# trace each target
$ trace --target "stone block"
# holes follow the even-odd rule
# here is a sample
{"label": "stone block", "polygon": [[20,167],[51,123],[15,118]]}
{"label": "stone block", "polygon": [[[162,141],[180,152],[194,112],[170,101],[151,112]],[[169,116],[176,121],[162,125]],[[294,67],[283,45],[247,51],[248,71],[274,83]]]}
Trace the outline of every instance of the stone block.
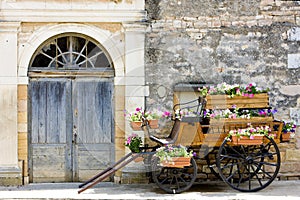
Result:
{"label": "stone block", "polygon": [[293,121],[298,125],[300,125],[300,108],[290,108],[290,117],[292,121]]}
{"label": "stone block", "polygon": [[182,26],[182,21],[180,20],[174,20],[173,23],[173,27],[176,28],[181,28]]}
{"label": "stone block", "polygon": [[194,23],[194,27],[197,28],[202,28],[207,27],[207,23],[204,21],[198,21]]}
{"label": "stone block", "polygon": [[128,165],[122,169],[122,173],[121,182],[123,184],[144,183],[149,183],[149,177],[147,177],[146,172],[145,166],[141,164],[142,162],[140,163],[132,163],[132,165]]}
{"label": "stone block", "polygon": [[300,85],[286,85],[288,86],[283,86],[280,88],[280,92],[285,95],[291,96],[295,96],[300,94]]}
{"label": "stone block", "polygon": [[198,173],[197,176],[198,179],[207,179],[208,177],[209,176],[205,173]]}
{"label": "stone block", "polygon": [[297,160],[296,162],[287,162],[281,163],[280,172],[280,173],[289,172],[294,173],[298,173],[299,175],[300,169],[300,164]]}
{"label": "stone block", "polygon": [[125,86],[126,88],[125,96],[128,97],[141,97],[148,96],[149,91],[149,87],[147,86],[139,85],[141,86]]}
{"label": "stone block", "polygon": [[18,132],[27,132],[27,123],[19,123],[18,126]]}
{"label": "stone block", "polygon": [[18,100],[27,100],[27,85],[18,85]]}
{"label": "stone block", "polygon": [[27,112],[27,100],[19,100],[18,103],[18,111],[21,112]]}
{"label": "stone block", "polygon": [[256,26],[257,25],[257,21],[255,20],[250,20],[252,21],[247,21],[246,24],[248,27]]}
{"label": "stone block", "polygon": [[9,169],[11,168],[1,169],[0,167],[0,185],[3,186],[15,186],[22,185],[22,173],[20,169],[14,168]]}
{"label": "stone block", "polygon": [[27,112],[18,112],[18,123],[27,123]]}
{"label": "stone block", "polygon": [[288,40],[291,41],[300,41],[300,28],[298,27],[295,27],[291,28],[290,31],[289,29],[287,33],[288,35]]}
{"label": "stone block", "polygon": [[300,150],[298,149],[287,149],[286,152],[286,161],[296,161],[298,160],[299,162],[300,158]]}
{"label": "stone block", "polygon": [[280,152],[281,162],[285,162],[286,160],[286,152]]}
{"label": "stone block", "polygon": [[291,69],[296,69],[300,67],[300,54],[288,54],[288,68]]}

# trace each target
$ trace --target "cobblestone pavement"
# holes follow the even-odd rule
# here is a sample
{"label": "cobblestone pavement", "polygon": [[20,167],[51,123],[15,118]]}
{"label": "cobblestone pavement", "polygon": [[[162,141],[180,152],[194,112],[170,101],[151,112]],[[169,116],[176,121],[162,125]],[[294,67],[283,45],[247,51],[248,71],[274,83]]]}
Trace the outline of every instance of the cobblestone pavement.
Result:
{"label": "cobblestone pavement", "polygon": [[154,184],[131,184],[129,185],[109,183],[110,182],[101,183],[92,188],[87,190],[80,194],[78,194],[78,185],[81,183],[53,183],[31,184],[19,187],[0,187],[0,198],[3,199],[202,199],[248,199],[273,199],[271,200],[280,199],[300,199],[300,181],[275,181],[269,186],[263,190],[253,193],[244,193],[236,191],[232,189],[224,183],[220,181],[221,182],[206,182],[194,184],[192,188],[185,193],[177,194],[167,194],[162,191]]}

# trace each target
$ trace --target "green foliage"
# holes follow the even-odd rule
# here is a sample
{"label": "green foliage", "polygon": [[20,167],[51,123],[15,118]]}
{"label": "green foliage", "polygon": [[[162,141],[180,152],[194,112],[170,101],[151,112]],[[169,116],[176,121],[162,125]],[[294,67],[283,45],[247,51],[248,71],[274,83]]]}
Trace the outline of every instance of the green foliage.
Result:
{"label": "green foliage", "polygon": [[138,148],[142,145],[142,141],[141,136],[140,138],[137,134],[133,134],[131,135],[127,138],[125,142],[125,146],[127,146],[131,151],[131,152],[135,153],[139,153],[140,152],[140,148]]}
{"label": "green foliage", "polygon": [[168,146],[161,147],[156,150],[156,155],[160,160],[161,161],[170,161],[172,157],[192,157],[194,155],[193,152],[194,151],[188,151],[186,147],[181,145],[177,146],[171,145],[166,145]]}

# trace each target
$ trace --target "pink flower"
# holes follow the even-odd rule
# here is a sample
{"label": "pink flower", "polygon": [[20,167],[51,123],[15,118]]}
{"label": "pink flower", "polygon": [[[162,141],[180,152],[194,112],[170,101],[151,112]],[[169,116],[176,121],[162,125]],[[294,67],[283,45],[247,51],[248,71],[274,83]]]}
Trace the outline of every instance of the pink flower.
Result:
{"label": "pink flower", "polygon": [[131,142],[131,137],[128,137],[127,140],[127,144],[128,146]]}
{"label": "pink flower", "polygon": [[163,113],[163,117],[170,117],[171,115],[171,113],[167,111],[164,111]]}
{"label": "pink flower", "polygon": [[250,135],[250,139],[254,139],[254,136],[252,135]]}
{"label": "pink flower", "polygon": [[249,98],[253,98],[254,96],[254,94],[249,94]]}
{"label": "pink flower", "polygon": [[138,112],[141,111],[141,108],[136,108],[137,113]]}

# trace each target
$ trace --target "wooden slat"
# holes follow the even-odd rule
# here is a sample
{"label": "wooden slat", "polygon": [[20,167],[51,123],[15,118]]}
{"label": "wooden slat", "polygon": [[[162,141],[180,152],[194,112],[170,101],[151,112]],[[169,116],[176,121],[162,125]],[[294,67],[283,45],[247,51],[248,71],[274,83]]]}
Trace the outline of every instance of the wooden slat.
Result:
{"label": "wooden slat", "polygon": [[230,108],[234,105],[238,108],[265,108],[269,107],[269,101],[268,94],[266,93],[263,93],[259,94],[255,94],[253,98],[241,96],[236,96],[232,98],[230,98],[226,95],[208,95],[206,98],[207,102],[206,105],[206,109],[219,109]]}

